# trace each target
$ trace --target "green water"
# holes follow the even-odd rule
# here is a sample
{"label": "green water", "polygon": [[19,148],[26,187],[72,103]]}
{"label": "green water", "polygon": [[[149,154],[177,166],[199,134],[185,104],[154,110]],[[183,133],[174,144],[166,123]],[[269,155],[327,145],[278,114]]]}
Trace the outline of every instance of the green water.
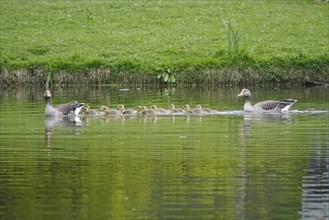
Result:
{"label": "green water", "polygon": [[1,90],[0,113],[0,219],[271,219],[329,219],[329,88],[262,89],[252,88],[255,100],[293,98],[298,100],[289,114],[257,116],[245,114],[241,111],[244,101],[236,97],[241,88],[181,88],[165,90],[157,89],[132,88],[128,91],[120,91],[120,88],[80,89],[72,87],[52,90],[54,104],[76,100],[87,103],[94,108],[104,104],[113,107],[120,103],[128,107],[156,104],[163,108],[172,103],[181,106],[186,103],[192,106],[198,104],[218,110],[218,114],[203,116],[174,116],[107,118],[80,118],[81,121],[59,120],[45,120],[44,113],[43,89],[29,88]]}

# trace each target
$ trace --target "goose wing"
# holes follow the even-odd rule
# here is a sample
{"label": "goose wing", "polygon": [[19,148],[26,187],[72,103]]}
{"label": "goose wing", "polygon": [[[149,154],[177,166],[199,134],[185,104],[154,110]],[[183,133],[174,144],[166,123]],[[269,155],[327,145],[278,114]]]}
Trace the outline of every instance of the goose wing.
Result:
{"label": "goose wing", "polygon": [[266,100],[268,101],[263,101],[258,103],[253,106],[258,107],[259,107],[264,110],[272,110],[276,108],[280,103],[280,101],[270,100]]}
{"label": "goose wing", "polygon": [[278,105],[278,109],[280,109],[280,111],[284,112],[289,110],[290,107],[296,102],[297,102],[297,100],[291,99],[284,99],[286,100],[281,100]]}
{"label": "goose wing", "polygon": [[276,110],[280,112],[282,111],[283,112],[288,110],[297,100],[291,99],[284,99],[279,101],[271,100],[260,102],[254,105],[255,107],[259,107],[263,109],[264,110]]}
{"label": "goose wing", "polygon": [[63,104],[56,106],[56,109],[61,112],[64,114],[62,115],[67,115],[71,112],[74,112],[76,109],[81,107],[85,105],[82,103],[78,103],[77,101],[73,101],[73,102]]}

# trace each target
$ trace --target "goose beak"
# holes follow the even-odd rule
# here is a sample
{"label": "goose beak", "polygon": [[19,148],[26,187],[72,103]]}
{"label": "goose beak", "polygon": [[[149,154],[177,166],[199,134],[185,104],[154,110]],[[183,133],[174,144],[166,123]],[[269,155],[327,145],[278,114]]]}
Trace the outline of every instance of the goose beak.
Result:
{"label": "goose beak", "polygon": [[241,92],[236,96],[239,97],[243,96],[243,92]]}

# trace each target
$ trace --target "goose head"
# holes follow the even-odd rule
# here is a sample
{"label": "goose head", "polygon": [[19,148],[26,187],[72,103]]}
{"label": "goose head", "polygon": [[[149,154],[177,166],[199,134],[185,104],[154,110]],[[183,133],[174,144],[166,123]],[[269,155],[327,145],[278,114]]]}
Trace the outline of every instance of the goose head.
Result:
{"label": "goose head", "polygon": [[99,110],[99,111],[106,112],[109,110],[107,106],[102,105]]}
{"label": "goose head", "polygon": [[44,94],[45,101],[46,103],[50,103],[51,105],[51,100],[52,96],[50,90],[46,90]]}
{"label": "goose head", "polygon": [[183,109],[189,111],[190,110],[190,106],[187,104],[186,103],[183,107]]}
{"label": "goose head", "polygon": [[136,111],[140,111],[142,107],[140,106],[136,106],[135,109]]}
{"label": "goose head", "polygon": [[241,92],[236,96],[241,97],[247,97],[245,98],[250,97],[251,97],[251,94],[249,90],[247,89],[242,89]]}
{"label": "goose head", "polygon": [[175,110],[175,105],[174,104],[170,104],[169,106],[169,110]]}
{"label": "goose head", "polygon": [[120,111],[124,111],[125,109],[124,105],[120,104],[119,104],[116,109]]}
{"label": "goose head", "polygon": [[141,106],[141,110],[140,108],[141,111],[147,110],[146,106]]}
{"label": "goose head", "polygon": [[88,113],[90,110],[90,106],[88,104],[84,105],[84,107],[82,109],[83,114],[84,113]]}
{"label": "goose head", "polygon": [[152,105],[151,108],[152,109],[156,111],[157,110],[157,106],[156,105]]}

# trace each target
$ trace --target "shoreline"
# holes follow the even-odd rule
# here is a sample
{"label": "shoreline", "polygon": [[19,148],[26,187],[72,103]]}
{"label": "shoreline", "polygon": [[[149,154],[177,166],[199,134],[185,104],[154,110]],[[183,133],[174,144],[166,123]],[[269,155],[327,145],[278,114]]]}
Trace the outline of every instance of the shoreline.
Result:
{"label": "shoreline", "polygon": [[91,85],[97,86],[106,85],[134,85],[145,86],[149,85],[162,86],[191,85],[224,86],[239,86],[237,85],[255,86],[279,84],[316,86],[327,85],[329,82],[329,60],[328,65],[324,65],[313,69],[296,67],[282,67],[272,66],[266,70],[264,68],[240,67],[225,68],[207,67],[203,68],[193,67],[189,67],[180,69],[176,69],[173,82],[167,81],[160,77],[159,71],[145,71],[142,69],[135,69],[105,68],[101,67],[75,71],[69,70],[50,71],[46,68],[22,68],[10,70],[4,67],[0,70],[0,87],[7,87],[22,86],[30,84],[45,84],[48,78],[51,84],[59,86],[70,84]]}

